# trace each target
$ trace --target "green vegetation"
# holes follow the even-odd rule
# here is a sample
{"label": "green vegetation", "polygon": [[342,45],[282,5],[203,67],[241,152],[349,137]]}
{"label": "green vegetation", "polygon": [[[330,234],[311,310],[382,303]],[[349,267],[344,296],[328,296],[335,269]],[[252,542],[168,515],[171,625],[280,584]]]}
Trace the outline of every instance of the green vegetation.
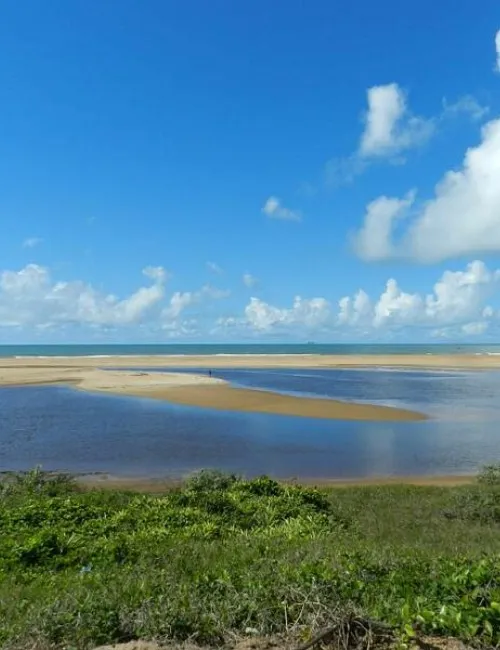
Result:
{"label": "green vegetation", "polygon": [[159,496],[107,491],[80,491],[71,480],[34,471],[4,482],[0,487],[0,647],[5,648],[89,648],[96,645],[139,638],[219,644],[236,636],[286,634],[306,640],[324,626],[356,616],[388,624],[402,644],[421,634],[453,636],[485,646],[500,644],[500,490],[499,471],[490,467],[476,484],[457,488],[429,488],[405,486],[356,487],[321,490],[282,485],[264,477],[249,482],[215,473],[201,473],[183,487]]}

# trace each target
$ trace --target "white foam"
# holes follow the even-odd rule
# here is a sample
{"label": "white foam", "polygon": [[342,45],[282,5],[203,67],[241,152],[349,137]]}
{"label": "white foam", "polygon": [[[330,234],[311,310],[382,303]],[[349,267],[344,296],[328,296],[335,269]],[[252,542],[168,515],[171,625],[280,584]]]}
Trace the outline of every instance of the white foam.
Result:
{"label": "white foam", "polygon": [[208,354],[204,354],[176,355],[169,355],[172,356],[204,356],[227,357],[240,357],[244,356],[249,357],[271,357],[280,358],[285,356],[288,357],[309,357],[318,356],[317,354],[307,353],[264,353],[254,353],[248,352],[246,353],[219,353],[212,355]]}

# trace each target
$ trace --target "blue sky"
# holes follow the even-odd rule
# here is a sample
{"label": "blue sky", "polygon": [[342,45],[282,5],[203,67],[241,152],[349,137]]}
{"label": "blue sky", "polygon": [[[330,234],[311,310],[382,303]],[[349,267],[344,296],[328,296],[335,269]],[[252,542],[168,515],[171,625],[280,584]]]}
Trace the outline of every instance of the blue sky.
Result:
{"label": "blue sky", "polygon": [[409,6],[398,2],[211,1],[73,1],[5,0],[0,27],[0,78],[3,90],[0,105],[0,337],[4,342],[124,340],[136,341],[349,340],[494,340],[500,325],[500,98],[500,36],[500,7],[497,0],[429,2]]}

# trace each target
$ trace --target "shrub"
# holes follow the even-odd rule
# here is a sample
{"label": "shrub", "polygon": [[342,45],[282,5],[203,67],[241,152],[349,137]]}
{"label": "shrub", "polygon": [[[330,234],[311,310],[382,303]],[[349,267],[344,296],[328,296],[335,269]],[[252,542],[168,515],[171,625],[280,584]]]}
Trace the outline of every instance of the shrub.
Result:
{"label": "shrub", "polygon": [[495,485],[500,486],[500,463],[497,463],[484,466],[477,478],[478,483],[485,485]]}

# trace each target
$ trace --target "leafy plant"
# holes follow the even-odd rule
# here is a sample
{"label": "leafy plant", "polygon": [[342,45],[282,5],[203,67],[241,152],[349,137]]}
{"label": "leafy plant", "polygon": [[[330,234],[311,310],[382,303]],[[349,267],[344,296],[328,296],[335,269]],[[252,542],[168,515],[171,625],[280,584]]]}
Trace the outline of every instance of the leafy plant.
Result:
{"label": "leafy plant", "polygon": [[490,464],[483,467],[477,478],[478,483],[485,485],[493,485],[500,486],[500,462],[495,464]]}
{"label": "leafy plant", "polygon": [[97,645],[138,638],[184,640],[220,645],[252,628],[262,635],[284,633],[308,640],[318,628],[336,622],[338,629],[352,629],[354,612],[362,620],[377,621],[395,631],[404,644],[419,634],[444,635],[493,646],[500,643],[500,538],[495,511],[499,489],[492,485],[474,485],[458,488],[424,488],[397,486],[324,490],[285,485],[263,476],[251,481],[208,471],[191,478],[184,487],[159,495],[77,490],[73,482],[36,471],[20,476],[12,476],[2,485],[0,503],[0,646],[6,650],[30,647],[45,650],[67,647],[83,650]]}

